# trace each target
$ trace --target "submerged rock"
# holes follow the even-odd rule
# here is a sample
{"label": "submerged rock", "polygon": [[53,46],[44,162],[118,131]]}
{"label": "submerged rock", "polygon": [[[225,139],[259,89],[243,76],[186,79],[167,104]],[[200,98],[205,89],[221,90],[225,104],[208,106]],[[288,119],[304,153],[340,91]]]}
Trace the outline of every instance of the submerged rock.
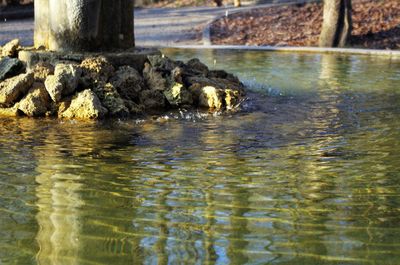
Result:
{"label": "submerged rock", "polygon": [[22,111],[26,115],[31,117],[44,116],[50,106],[50,98],[48,93],[45,87],[42,83],[34,83],[33,87],[29,91],[27,95],[20,101],[18,105],[18,109]]}
{"label": "submerged rock", "polygon": [[15,103],[21,98],[25,95],[32,85],[34,81],[34,76],[32,72],[25,74],[21,74],[12,78],[6,80],[0,83],[0,105],[9,107]]}
{"label": "submerged rock", "polygon": [[54,75],[50,75],[46,78],[45,83],[46,88],[50,96],[54,102],[59,102],[62,97],[72,94],[78,86],[82,71],[79,66],[71,64],[58,64],[55,68]]}
{"label": "submerged rock", "polygon": [[[63,118],[72,119],[80,119],[84,120],[97,119],[103,117],[108,113],[107,109],[103,107],[99,99],[95,93],[89,89],[87,89],[81,92],[80,92],[73,97],[69,105],[64,112],[59,113],[59,117]],[[65,105],[68,105],[66,102]]]}
{"label": "submerged rock", "polygon": [[7,57],[17,57],[18,53],[18,51],[20,48],[20,44],[19,39],[15,39],[5,44],[2,48],[2,56]]}
{"label": "submerged rock", "polygon": [[23,63],[19,60],[15,58],[5,57],[0,60],[0,82],[6,79],[14,76],[22,72],[23,68]]}

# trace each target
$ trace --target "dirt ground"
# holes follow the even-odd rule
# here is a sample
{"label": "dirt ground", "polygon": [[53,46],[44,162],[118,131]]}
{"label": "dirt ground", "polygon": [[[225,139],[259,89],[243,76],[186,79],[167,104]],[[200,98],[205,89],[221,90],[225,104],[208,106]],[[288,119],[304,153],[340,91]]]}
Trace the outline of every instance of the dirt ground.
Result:
{"label": "dirt ground", "polygon": [[[317,46],[322,23],[323,7],[322,3],[313,3],[311,4],[304,4],[258,9],[246,12],[236,13],[215,22],[211,28],[211,37],[213,44],[249,45],[296,46]],[[354,47],[378,49],[400,49],[400,0],[353,0],[353,28],[351,42],[350,46]]]}

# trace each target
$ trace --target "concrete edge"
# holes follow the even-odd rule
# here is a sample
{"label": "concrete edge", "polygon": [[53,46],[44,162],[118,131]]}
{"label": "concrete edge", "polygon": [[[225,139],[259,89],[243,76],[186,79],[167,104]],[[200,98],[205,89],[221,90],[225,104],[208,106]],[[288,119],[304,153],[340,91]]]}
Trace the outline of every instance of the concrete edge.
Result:
{"label": "concrete edge", "polygon": [[[274,7],[282,6],[287,5],[292,5],[296,4],[309,3],[318,2],[321,0],[293,0],[295,1],[291,1],[280,3],[271,3],[256,5],[251,5],[242,7],[234,8],[230,7],[225,9],[229,14],[227,15],[230,15],[246,11],[250,11],[250,10],[263,8]],[[214,16],[211,20],[208,21],[202,33],[202,39],[203,45],[209,45],[207,46],[213,45],[211,41],[211,25],[216,21],[226,16],[226,14],[224,15],[218,15]]]}
{"label": "concrete edge", "polygon": [[228,50],[235,50],[256,51],[277,52],[300,53],[324,53],[337,54],[358,55],[381,56],[391,57],[396,58],[400,58],[400,50],[380,50],[366,49],[344,48],[331,48],[309,47],[286,47],[264,46],[254,46],[232,45],[177,45],[173,46],[157,47],[160,48],[168,48],[191,49],[205,49]]}

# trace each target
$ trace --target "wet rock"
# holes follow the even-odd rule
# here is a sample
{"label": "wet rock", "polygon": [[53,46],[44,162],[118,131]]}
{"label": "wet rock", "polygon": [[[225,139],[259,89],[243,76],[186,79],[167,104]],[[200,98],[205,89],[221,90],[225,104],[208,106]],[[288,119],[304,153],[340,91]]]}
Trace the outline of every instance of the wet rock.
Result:
{"label": "wet rock", "polygon": [[34,83],[32,88],[31,88],[26,96],[20,101],[18,105],[18,109],[22,111],[26,115],[31,117],[44,116],[50,106],[50,98],[48,93],[43,83]]}
{"label": "wet rock", "polygon": [[140,98],[141,104],[144,106],[146,110],[162,110],[165,108],[166,104],[166,100],[164,95],[163,92],[156,90],[143,90],[141,93]]}
{"label": "wet rock", "polygon": [[5,57],[0,60],[0,82],[6,79],[19,74],[23,71],[23,63],[19,60],[15,58]]}
{"label": "wet rock", "polygon": [[242,97],[242,95],[240,91],[236,90],[227,89],[223,92],[225,92],[225,106],[227,110],[233,110],[237,109],[240,104]]}
{"label": "wet rock", "polygon": [[18,53],[18,51],[20,48],[20,43],[18,39],[14,39],[6,44],[2,47],[2,56],[7,57],[5,56],[12,57],[17,57]]}
{"label": "wet rock", "polygon": [[[107,109],[102,106],[100,101],[96,94],[89,89],[87,89],[75,95],[72,99],[70,104],[65,111],[59,114],[60,118],[73,119],[80,119],[84,120],[97,119],[103,117],[108,113]],[[67,104],[69,103],[64,103]]]}
{"label": "wet rock", "polygon": [[116,71],[114,76],[110,79],[110,83],[116,88],[118,92],[123,98],[131,100],[138,100],[139,94],[145,87],[144,81],[141,75],[137,71],[137,70],[129,66],[123,66]]}
{"label": "wet rock", "polygon": [[129,110],[125,105],[125,103],[114,86],[110,83],[99,82],[93,89],[93,90],[100,100],[103,106],[107,108],[108,112],[111,116],[125,116],[129,115]]}
{"label": "wet rock", "polygon": [[146,63],[143,72],[143,74],[147,87],[153,90],[164,91],[167,87],[167,80],[163,77],[162,73],[158,71],[153,67],[150,64]]}
{"label": "wet rock", "polygon": [[208,67],[199,60],[200,59],[195,58],[190,60],[187,63],[187,67],[192,71],[196,73],[200,74],[204,76],[208,76],[207,75],[209,71]]}
{"label": "wet rock", "polygon": [[113,76],[115,70],[112,64],[104,57],[92,57],[86,59],[82,61],[81,65],[80,65],[83,71],[83,76],[87,79],[92,82],[96,81],[100,81],[107,82],[111,76]]}
{"label": "wet rock", "polygon": [[212,110],[216,110],[217,111],[222,110],[223,106],[224,106],[223,101],[225,95],[223,90],[210,86],[206,86],[201,89],[198,101],[199,106],[208,108]]}
{"label": "wet rock", "polygon": [[45,83],[46,88],[51,98],[55,102],[59,102],[62,97],[72,94],[78,86],[82,71],[77,65],[69,64],[58,64],[55,68],[54,75],[50,75],[46,78]]}
{"label": "wet rock", "polygon": [[188,106],[193,104],[193,99],[192,95],[183,85],[179,83],[175,83],[171,88],[164,91],[164,94],[167,100],[171,106]]}
{"label": "wet rock", "polygon": [[54,67],[50,64],[43,62],[39,62],[41,63],[36,64],[34,68],[32,70],[34,74],[34,78],[36,82],[45,82],[46,78],[50,75],[54,75]]}
{"label": "wet rock", "polygon": [[19,111],[17,107],[15,106],[8,108],[0,108],[0,117],[14,117],[19,116]]}
{"label": "wet rock", "polygon": [[12,78],[6,80],[0,83],[0,105],[8,107],[12,105],[25,95],[32,85],[34,81],[34,76],[32,72],[25,74],[21,74]]}

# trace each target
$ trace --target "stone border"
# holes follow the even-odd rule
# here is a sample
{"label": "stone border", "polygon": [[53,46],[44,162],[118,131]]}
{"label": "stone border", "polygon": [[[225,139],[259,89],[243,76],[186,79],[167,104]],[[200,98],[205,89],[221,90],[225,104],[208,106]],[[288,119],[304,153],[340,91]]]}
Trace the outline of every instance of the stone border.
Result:
{"label": "stone border", "polygon": [[[280,3],[270,3],[241,7],[231,10],[227,10],[229,16],[230,15],[235,14],[244,11],[249,11],[255,9],[265,8],[272,7],[276,7],[286,5],[290,5],[306,3],[320,2],[322,0],[286,0]],[[211,25],[218,20],[226,16],[227,15],[217,15],[212,19],[208,21],[202,33],[202,39],[203,45],[210,46],[214,46],[211,41]]]}
{"label": "stone border", "polygon": [[174,45],[176,46],[160,47],[158,48],[167,48],[190,49],[205,49],[228,50],[235,50],[258,51],[276,52],[301,53],[322,53],[339,54],[358,55],[379,56],[383,56],[391,58],[400,58],[400,50],[382,50],[366,49],[344,48],[330,48],[308,47],[290,47],[262,46],[256,46],[234,45],[202,45],[204,46],[196,45]]}

